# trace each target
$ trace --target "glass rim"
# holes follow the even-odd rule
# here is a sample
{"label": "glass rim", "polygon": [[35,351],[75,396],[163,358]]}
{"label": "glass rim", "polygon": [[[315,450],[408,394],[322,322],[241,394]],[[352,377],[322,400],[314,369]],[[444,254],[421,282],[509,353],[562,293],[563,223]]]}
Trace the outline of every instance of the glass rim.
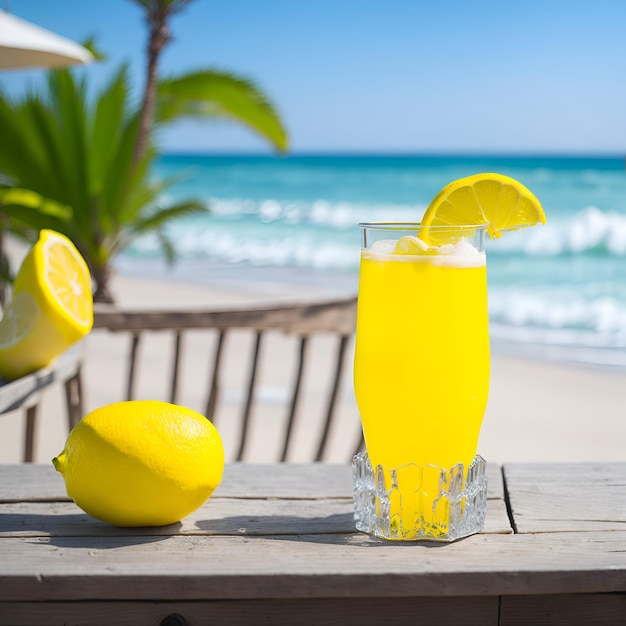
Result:
{"label": "glass rim", "polygon": [[474,224],[423,225],[419,222],[360,222],[357,226],[362,229],[395,231],[408,230],[421,230],[425,229],[442,230],[469,230],[486,229],[490,223]]}

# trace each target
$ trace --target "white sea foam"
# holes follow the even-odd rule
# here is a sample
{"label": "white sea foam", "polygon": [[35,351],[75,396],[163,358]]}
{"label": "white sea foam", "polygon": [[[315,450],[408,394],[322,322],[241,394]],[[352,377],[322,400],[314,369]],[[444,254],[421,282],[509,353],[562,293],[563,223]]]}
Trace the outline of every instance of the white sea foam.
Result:
{"label": "white sea foam", "polygon": [[[424,211],[424,205],[359,203],[355,202],[333,202],[321,199],[310,202],[269,198],[263,200],[211,198],[208,203],[214,218],[229,221],[255,221],[260,225],[293,225],[304,231],[311,227],[333,232],[349,232],[360,222],[391,221],[417,222]],[[567,217],[552,217],[547,206],[548,222],[544,225],[523,230],[488,243],[488,251],[495,253],[519,253],[531,256],[553,256],[586,253],[626,256],[626,213],[602,210],[595,206],[590,206]]]}
{"label": "white sea foam", "polygon": [[568,218],[549,219],[545,225],[520,231],[513,236],[506,236],[489,244],[489,252],[500,253],[518,252],[531,256],[554,256],[587,253],[596,253],[617,256],[626,256],[626,214],[613,211],[601,211],[598,207],[590,206]]}
{"label": "white sea foam", "polygon": [[207,201],[213,215],[234,219],[247,216],[252,217],[256,216],[262,222],[267,224],[281,222],[291,224],[309,224],[332,229],[342,230],[354,228],[355,224],[362,221],[388,221],[411,222],[418,221],[425,209],[425,204],[392,204],[358,203],[345,201],[333,202],[321,199],[310,202],[295,200],[282,200],[271,198],[256,200],[240,198],[212,198]]}
{"label": "white sea foam", "polygon": [[489,301],[489,310],[491,319],[510,328],[529,328],[562,331],[566,329],[580,333],[590,332],[597,343],[593,345],[626,347],[626,303],[614,297],[601,296],[594,299],[572,298],[570,294],[560,299],[552,293],[525,292],[518,289],[508,293],[496,290],[490,290]]}
{"label": "white sea foam", "polygon": [[[359,265],[359,222],[419,222],[428,201],[445,182],[465,176],[468,170],[501,171],[525,183],[543,203],[549,223],[526,229],[487,242],[492,336],[525,349],[532,342],[558,352],[577,346],[585,360],[601,360],[620,352],[623,365],[626,358],[626,283],[623,272],[626,261],[626,183],[622,159],[515,159],[507,160],[367,158],[228,159],[167,159],[158,165],[164,176],[174,176],[193,168],[189,177],[170,189],[162,204],[188,196],[202,197],[212,209],[211,216],[191,216],[168,226],[168,233],[182,260],[175,268],[182,280],[211,271],[227,282],[230,271],[249,276],[251,281],[274,272],[282,279],[304,281],[308,275],[332,285],[348,275],[356,284]],[[164,265],[155,261],[162,249],[157,239],[149,237],[137,242],[123,257],[151,267]]]}
{"label": "white sea foam", "polygon": [[[320,237],[316,239],[297,234],[281,236],[274,234],[270,236],[261,237],[249,231],[239,236],[222,228],[198,228],[194,231],[173,235],[179,255],[186,258],[203,258],[209,261],[223,263],[248,264],[256,266],[303,267],[332,271],[355,271],[359,264],[359,251],[358,242],[353,246],[329,239]],[[135,242],[130,256],[146,256],[157,255],[161,249],[158,239],[152,235],[148,235]]]}
{"label": "white sea foam", "polygon": [[[359,244],[356,224],[362,212],[372,211],[365,219],[376,219],[376,205],[349,204],[332,219],[332,213],[339,203],[321,202],[314,211],[311,204],[280,202],[272,199],[261,202],[235,199],[221,201],[212,205],[213,216],[181,220],[168,229],[180,257],[205,258],[213,261],[316,268],[343,271],[357,271],[359,264]],[[626,215],[614,211],[604,212],[596,207],[590,207],[567,218],[550,219],[546,225],[507,234],[498,240],[487,242],[487,256],[493,255],[490,265],[497,269],[500,256],[510,257],[512,264],[516,255],[532,256],[543,263],[552,258],[592,256],[596,259],[614,256],[617,263],[626,253]],[[151,256],[159,253],[161,246],[156,237],[146,236],[134,243],[130,256]],[[414,219],[415,207],[410,208],[397,205],[399,219],[404,209]],[[354,220],[350,228],[337,227],[347,220],[347,214]],[[388,253],[393,251],[380,249],[374,251]],[[380,207],[381,214],[389,207]],[[328,226],[334,218],[334,227]],[[478,263],[484,264],[484,255]],[[515,273],[510,279],[517,280]],[[306,223],[299,223],[306,217]]]}

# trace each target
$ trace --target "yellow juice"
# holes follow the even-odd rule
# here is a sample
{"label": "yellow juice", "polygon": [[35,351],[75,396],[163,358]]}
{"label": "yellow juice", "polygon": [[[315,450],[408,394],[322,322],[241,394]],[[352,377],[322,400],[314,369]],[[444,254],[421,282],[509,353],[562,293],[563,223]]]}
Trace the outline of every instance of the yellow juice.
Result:
{"label": "yellow juice", "polygon": [[[478,437],[486,406],[489,386],[489,350],[485,254],[464,256],[376,254],[365,249],[361,258],[354,371],[356,396],[362,422],[368,455],[373,468],[380,464],[390,469],[410,464],[425,466],[430,464],[447,469],[459,463],[464,463],[465,472],[476,454]],[[439,472],[429,470],[402,486],[403,491],[423,493],[409,502],[405,494],[401,517],[405,528],[433,519],[432,504],[437,495]]]}

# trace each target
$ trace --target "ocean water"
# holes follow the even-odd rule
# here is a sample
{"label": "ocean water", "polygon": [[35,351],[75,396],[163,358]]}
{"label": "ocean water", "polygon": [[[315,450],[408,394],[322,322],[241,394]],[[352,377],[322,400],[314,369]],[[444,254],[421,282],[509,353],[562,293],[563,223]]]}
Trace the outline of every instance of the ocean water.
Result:
{"label": "ocean water", "polygon": [[[368,221],[419,221],[428,203],[445,184],[464,176],[487,171],[503,173],[522,182],[540,199],[547,216],[548,224],[508,234],[487,244],[490,326],[495,349],[511,350],[548,359],[555,359],[626,370],[626,174],[623,157],[358,156],[229,156],[167,155],[159,160],[156,175],[180,179],[167,193],[173,198],[199,197],[211,208],[211,215],[182,219],[169,228],[189,280],[201,280],[206,268],[218,268],[227,281],[230,272],[259,267],[292,281],[311,280],[335,282],[355,291],[358,272],[360,236],[357,223]],[[135,243],[119,261],[120,271],[132,272],[147,267],[158,268],[159,246],[155,238],[145,237]]]}

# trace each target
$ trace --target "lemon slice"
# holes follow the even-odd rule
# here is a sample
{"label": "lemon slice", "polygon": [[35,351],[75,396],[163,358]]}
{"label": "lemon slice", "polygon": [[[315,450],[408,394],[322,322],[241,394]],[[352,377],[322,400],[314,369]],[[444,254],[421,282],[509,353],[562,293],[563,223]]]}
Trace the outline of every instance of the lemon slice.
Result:
{"label": "lemon slice", "polygon": [[421,222],[422,226],[486,225],[487,233],[493,238],[499,238],[504,231],[523,229],[547,221],[542,207],[538,200],[524,185],[512,178],[496,173],[482,173],[453,181],[441,190],[432,201],[427,209]]}
{"label": "lemon slice", "polygon": [[427,254],[430,248],[427,243],[415,236],[409,236],[405,236],[399,239],[394,250],[394,254],[411,255],[420,255]]}
{"label": "lemon slice", "polygon": [[14,379],[46,366],[71,345],[85,336],[93,326],[93,308],[90,273],[84,260],[72,242],[66,237],[54,231],[42,230],[39,238],[25,258],[17,274],[13,288],[13,298],[0,323],[0,375],[7,379]]}
{"label": "lemon slice", "polygon": [[72,242],[62,234],[49,230],[41,230],[39,238],[25,259],[16,277],[14,285],[14,295],[26,290],[30,292],[39,303],[43,311],[52,316],[70,337],[75,337],[77,333],[82,337],[84,328],[90,329],[93,322],[93,302],[91,292],[91,277],[86,263]]}
{"label": "lemon slice", "polygon": [[92,311],[91,282],[89,270],[84,260],[75,247],[68,239],[50,231],[45,231],[43,245],[43,277],[51,298],[78,324],[82,326],[90,325],[92,321]]}

